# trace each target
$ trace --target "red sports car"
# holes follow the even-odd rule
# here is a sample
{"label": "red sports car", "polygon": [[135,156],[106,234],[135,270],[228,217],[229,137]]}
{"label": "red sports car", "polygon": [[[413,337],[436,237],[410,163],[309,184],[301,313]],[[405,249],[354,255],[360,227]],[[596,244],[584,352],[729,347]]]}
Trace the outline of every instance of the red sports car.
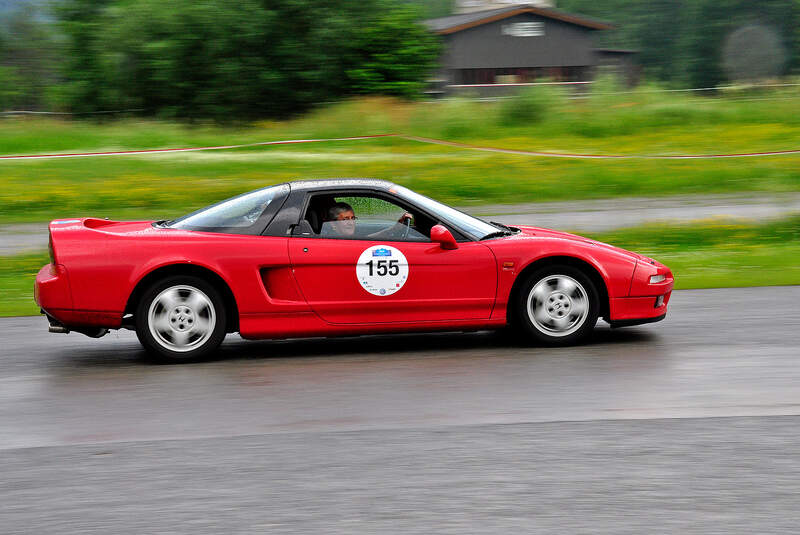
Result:
{"label": "red sports car", "polygon": [[533,340],[548,344],[571,344],[589,335],[600,316],[615,327],[663,320],[673,287],[673,275],[667,267],[644,256],[571,234],[527,226],[513,227],[482,221],[393,183],[375,180],[349,179],[291,182],[246,193],[171,221],[122,222],[91,218],[56,220],[49,225],[51,263],[43,267],[36,278],[35,299],[50,322],[51,332],[77,331],[96,338],[117,327],[134,329],[146,350],[163,361],[195,360],[213,354],[227,333],[236,332],[247,339],[278,338],[396,332],[501,328],[510,324]]}

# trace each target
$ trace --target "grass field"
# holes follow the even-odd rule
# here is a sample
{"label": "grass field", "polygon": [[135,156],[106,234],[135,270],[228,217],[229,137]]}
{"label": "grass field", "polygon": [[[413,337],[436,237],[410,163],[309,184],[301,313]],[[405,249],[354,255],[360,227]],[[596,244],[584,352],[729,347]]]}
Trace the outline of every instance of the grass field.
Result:
{"label": "grass field", "polygon": [[41,267],[49,262],[48,253],[42,253],[0,257],[0,316],[33,315],[39,311],[33,300],[33,288],[35,277]]}
{"label": "grass field", "polygon": [[[393,138],[158,155],[21,161],[0,160],[0,223],[50,220],[58,217],[88,215],[116,218],[169,218],[240,192],[292,179],[346,176],[387,178],[449,203],[461,205],[703,193],[800,191],[800,155],[716,160],[574,160],[476,152]],[[787,90],[709,98],[651,92],[648,88],[620,95],[605,95],[600,89],[593,98],[569,100],[547,88],[540,93],[501,102],[456,101],[407,103],[384,99],[364,99],[323,107],[308,116],[287,122],[266,122],[240,126],[191,125],[128,119],[100,123],[26,118],[0,120],[0,155],[16,154],[137,149],[233,144],[282,139],[323,138],[400,132],[477,144],[511,148],[586,153],[644,154],[713,153],[800,149],[800,90]]]}
{"label": "grass field", "polygon": [[679,225],[654,225],[593,235],[596,239],[638,252],[655,258],[669,266],[676,275],[676,289],[789,285],[800,284],[800,215],[788,219],[761,224],[727,221],[710,221]]}
{"label": "grass field", "polygon": [[[759,225],[737,222],[715,221],[676,226],[651,226],[608,233],[590,235],[593,238],[651,256],[668,265],[676,275],[676,289],[785,285],[800,284],[800,217]],[[0,257],[0,316],[29,315],[39,312],[32,299],[33,280],[40,267],[48,262],[46,253]]]}
{"label": "grass field", "polygon": [[699,161],[597,161],[546,159],[487,153],[464,153],[454,149],[416,145],[409,141],[356,141],[349,145],[333,144],[311,148],[273,148],[251,151],[175,154],[141,157],[50,160],[31,162],[0,162],[0,222],[42,221],[61,217],[92,216],[116,218],[170,218],[227,197],[262,186],[301,178],[366,177],[390,179],[447,203],[464,206],[491,203],[514,203],[638,196],[740,192],[783,192],[800,190],[800,156],[741,160]]}

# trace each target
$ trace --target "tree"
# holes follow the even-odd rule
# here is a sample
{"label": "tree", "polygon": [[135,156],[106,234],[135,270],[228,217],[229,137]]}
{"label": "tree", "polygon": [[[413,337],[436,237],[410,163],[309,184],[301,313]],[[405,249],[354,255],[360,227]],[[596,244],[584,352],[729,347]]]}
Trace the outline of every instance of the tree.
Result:
{"label": "tree", "polygon": [[724,67],[730,81],[747,81],[754,82],[775,77],[782,73],[786,60],[786,54],[780,38],[772,28],[762,25],[753,24],[741,27],[732,32],[726,37],[723,52]]}
{"label": "tree", "polygon": [[437,38],[419,22],[419,10],[407,7],[399,7],[384,13],[365,27],[360,34],[357,48],[358,56],[357,64],[348,70],[347,74],[352,92],[372,94],[379,93],[411,97],[421,94],[425,81],[435,67],[439,56],[440,44]]}
{"label": "tree", "polygon": [[752,24],[763,24],[775,29],[790,57],[790,65],[796,69],[800,67],[800,0],[680,0],[609,0],[602,2],[591,0],[558,0],[559,8],[608,21],[617,26],[613,30],[600,32],[597,36],[598,45],[634,49],[639,52],[636,59],[643,67],[646,76],[679,85],[698,87],[712,87],[726,81],[722,51],[726,37],[738,28]]}
{"label": "tree", "polygon": [[101,8],[89,9],[86,0],[66,0],[69,5],[58,11],[69,42],[70,60],[64,73],[68,80],[67,102],[74,110],[89,107],[143,108],[152,113],[187,118],[212,117],[225,120],[268,116],[282,117],[305,110],[313,104],[355,93],[384,93],[410,96],[419,91],[438,51],[435,38],[417,22],[418,12],[405,8],[390,8],[388,0],[175,0],[165,9],[162,0],[110,0]]}
{"label": "tree", "polygon": [[22,89],[23,83],[20,77],[14,68],[0,66],[0,111],[9,110],[18,106],[22,99],[24,93]]}
{"label": "tree", "polygon": [[104,20],[107,31],[97,39],[103,52],[101,63],[107,71],[106,79],[117,87],[122,107],[143,108],[152,113],[190,118],[209,117],[223,118],[247,115],[258,100],[257,89],[259,78],[270,70],[261,51],[266,47],[264,29],[270,23],[268,14],[258,3],[245,1],[213,2],[196,2],[189,0],[173,0],[167,10],[159,0],[138,0],[113,3],[106,12]]}
{"label": "tree", "polygon": [[400,0],[400,2],[416,7],[421,17],[426,18],[434,18],[447,16],[453,14],[455,9],[455,0]]}
{"label": "tree", "polygon": [[55,5],[54,11],[58,19],[58,26],[64,37],[64,55],[61,72],[64,81],[57,90],[58,101],[64,108],[78,113],[117,108],[119,99],[115,84],[109,77],[110,71],[102,61],[102,50],[99,43],[104,31],[104,18],[106,9],[112,0],[64,0]]}
{"label": "tree", "polygon": [[[694,21],[686,53],[689,59],[689,81],[695,87],[712,87],[728,80],[724,67],[723,47],[727,39],[739,29],[755,24],[764,25],[773,29],[780,43],[773,50],[789,49],[792,45],[792,21],[798,18],[798,6],[791,0],[761,0],[756,3],[745,0],[700,0],[692,17]],[[782,68],[778,74],[782,74],[786,71]],[[781,64],[785,65],[782,57]]]}
{"label": "tree", "polygon": [[36,6],[23,4],[5,14],[0,23],[0,67],[3,71],[0,83],[0,89],[5,95],[3,107],[11,106],[32,109],[42,108],[47,90],[55,82],[57,55],[57,51],[50,26],[43,18],[42,14]]}

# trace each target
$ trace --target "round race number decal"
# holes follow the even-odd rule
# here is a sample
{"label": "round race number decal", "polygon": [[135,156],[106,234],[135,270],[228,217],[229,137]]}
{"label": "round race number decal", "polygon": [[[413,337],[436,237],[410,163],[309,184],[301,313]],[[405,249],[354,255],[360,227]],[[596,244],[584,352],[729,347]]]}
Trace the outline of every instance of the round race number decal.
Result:
{"label": "round race number decal", "polygon": [[409,269],[407,259],[401,251],[393,247],[385,245],[377,245],[364,250],[357,261],[356,274],[360,284],[369,293],[378,296],[388,296],[400,290],[408,279]]}

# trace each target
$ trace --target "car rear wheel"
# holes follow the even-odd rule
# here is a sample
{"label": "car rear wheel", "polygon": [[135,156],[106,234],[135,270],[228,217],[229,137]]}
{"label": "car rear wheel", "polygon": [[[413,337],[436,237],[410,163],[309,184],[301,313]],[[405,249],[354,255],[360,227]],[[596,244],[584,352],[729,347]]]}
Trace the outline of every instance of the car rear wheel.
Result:
{"label": "car rear wheel", "polygon": [[188,276],[175,276],[158,281],[146,290],[138,304],[135,316],[136,320],[136,333],[141,343],[153,357],[162,362],[182,362],[198,360],[208,357],[218,348],[224,338],[226,330],[226,313],[224,302],[219,293],[212,285],[200,278]]}
{"label": "car rear wheel", "polygon": [[515,315],[518,323],[524,333],[530,338],[549,345],[567,345],[576,343],[586,337],[593,329],[597,322],[599,306],[598,292],[589,277],[579,270],[570,266],[551,266],[532,274],[526,281],[517,298]]}

